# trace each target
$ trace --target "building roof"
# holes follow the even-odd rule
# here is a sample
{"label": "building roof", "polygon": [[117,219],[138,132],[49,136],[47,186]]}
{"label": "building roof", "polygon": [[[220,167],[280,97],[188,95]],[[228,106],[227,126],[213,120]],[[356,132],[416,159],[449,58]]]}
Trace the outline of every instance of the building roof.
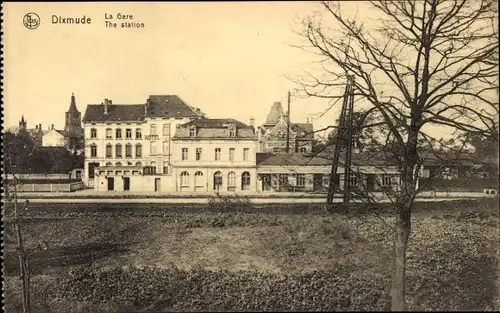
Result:
{"label": "building roof", "polygon": [[187,105],[181,98],[176,95],[151,95],[148,99],[148,108],[146,116],[149,117],[175,118],[178,117],[182,118],[191,117],[193,118],[202,117],[203,113],[197,108]]}
{"label": "building roof", "polygon": [[[174,139],[187,138],[192,138],[196,139],[205,138],[216,138],[223,139],[221,138],[242,139],[242,138],[249,139],[256,139],[254,129],[253,127],[234,119],[219,119],[199,118],[179,126],[174,136]],[[236,128],[236,137],[229,137],[229,126],[233,124]],[[196,129],[196,136],[190,136],[189,129],[194,126]]]}
{"label": "building roof", "polygon": [[279,120],[284,114],[284,112],[281,102],[274,102],[272,106],[271,107],[270,111],[267,116],[265,124],[277,124]]}
{"label": "building roof", "polygon": [[98,122],[107,122],[130,121],[144,121],[145,117],[144,116],[144,104],[108,104],[107,114],[104,114],[104,105],[102,104],[99,105],[91,104],[87,106],[85,114],[83,120],[84,123]]}
{"label": "building roof", "polygon": [[[304,166],[328,166],[332,165],[332,156],[326,153],[314,154],[293,153],[288,155],[284,154],[258,153],[256,157],[257,159],[257,165],[262,166],[268,165],[269,166],[283,165]],[[352,166],[394,166],[398,164],[389,158],[386,158],[380,155],[375,155],[372,153],[357,153],[352,155]]]}
{"label": "building roof", "polygon": [[187,105],[182,99],[175,95],[150,95],[145,104],[108,104],[107,114],[104,114],[104,104],[92,104],[88,105],[83,119],[83,123],[98,122],[140,121],[144,121],[147,118],[157,117],[166,118],[194,118],[203,116],[203,113],[197,108]]}

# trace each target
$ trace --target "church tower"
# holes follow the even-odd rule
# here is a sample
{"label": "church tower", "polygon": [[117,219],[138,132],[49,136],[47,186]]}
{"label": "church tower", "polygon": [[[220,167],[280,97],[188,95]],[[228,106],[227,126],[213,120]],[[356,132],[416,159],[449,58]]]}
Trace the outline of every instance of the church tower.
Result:
{"label": "church tower", "polygon": [[69,109],[65,114],[65,126],[64,130],[69,137],[69,148],[83,148],[83,130],[81,122],[81,114],[77,109],[75,97],[73,92],[71,97],[71,101]]}
{"label": "church tower", "polygon": [[24,115],[22,115],[21,120],[19,122],[19,132],[27,132],[27,123],[25,119],[24,120]]}

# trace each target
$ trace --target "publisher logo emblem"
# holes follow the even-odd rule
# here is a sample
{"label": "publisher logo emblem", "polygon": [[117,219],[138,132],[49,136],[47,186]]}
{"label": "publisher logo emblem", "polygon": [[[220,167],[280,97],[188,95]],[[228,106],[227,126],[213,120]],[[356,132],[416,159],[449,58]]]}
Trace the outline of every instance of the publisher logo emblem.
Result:
{"label": "publisher logo emblem", "polygon": [[28,13],[24,16],[23,21],[23,25],[27,28],[33,30],[31,29],[36,29],[40,24],[40,17],[35,13]]}

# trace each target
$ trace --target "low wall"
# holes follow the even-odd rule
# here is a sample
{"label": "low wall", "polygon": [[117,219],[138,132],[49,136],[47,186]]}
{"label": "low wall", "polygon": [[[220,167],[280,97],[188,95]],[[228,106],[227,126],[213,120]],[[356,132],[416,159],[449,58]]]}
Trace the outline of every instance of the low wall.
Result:
{"label": "low wall", "polygon": [[[16,178],[23,180],[37,180],[39,179],[48,180],[69,179],[71,174],[69,173],[61,173],[57,174],[16,174]],[[6,178],[9,179],[7,180],[13,179],[13,175],[8,173]]]}

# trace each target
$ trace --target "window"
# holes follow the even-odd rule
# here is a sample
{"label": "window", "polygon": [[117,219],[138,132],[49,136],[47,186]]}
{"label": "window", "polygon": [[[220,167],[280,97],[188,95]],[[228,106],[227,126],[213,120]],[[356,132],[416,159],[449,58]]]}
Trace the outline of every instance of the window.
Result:
{"label": "window", "polygon": [[189,173],[187,171],[183,171],[180,176],[180,185],[183,186],[189,186]]}
{"label": "window", "polygon": [[242,175],[242,190],[249,190],[250,188],[250,173],[248,172],[244,172]]}
{"label": "window", "polygon": [[139,128],[137,128],[136,131],[136,139],[142,139],[142,130]]}
{"label": "window", "polygon": [[112,139],[112,130],[111,128],[107,128],[106,131],[106,139]]}
{"label": "window", "polygon": [[306,183],[306,179],[305,174],[297,174],[296,177],[296,186],[299,187],[305,187]]}
{"label": "window", "polygon": [[168,137],[170,137],[170,124],[166,123],[168,124],[163,124],[163,136]]}
{"label": "window", "polygon": [[182,161],[188,160],[188,148],[182,148]]}
{"label": "window", "polygon": [[169,172],[169,166],[168,162],[163,162],[163,174],[168,174]]}
{"label": "window", "polygon": [[136,166],[142,166],[142,163],[140,162],[136,162]]}
{"label": "window", "polygon": [[244,148],[243,151],[243,159],[244,161],[248,161],[249,159],[249,148]]}
{"label": "window", "polygon": [[131,158],[132,156],[132,146],[131,144],[127,144],[125,150],[125,154],[126,158]]}
{"label": "window", "polygon": [[131,139],[132,137],[132,129],[128,128],[126,130],[126,139]]}
{"label": "window", "polygon": [[95,176],[95,169],[99,167],[99,163],[97,162],[91,162],[93,163],[89,163],[88,172],[88,177],[90,178],[94,178]]}
{"label": "window", "polygon": [[195,137],[196,135],[196,128],[193,126],[192,125],[189,129],[189,137]]}
{"label": "window", "polygon": [[120,162],[116,162],[116,166],[122,166],[122,163]]}
{"label": "window", "polygon": [[156,155],[156,143],[155,141],[151,141],[150,144],[150,155]]}
{"label": "window", "polygon": [[106,162],[105,166],[112,166],[112,163],[110,162]]}
{"label": "window", "polygon": [[136,158],[141,158],[142,156],[142,145],[140,144],[136,144]]}
{"label": "window", "polygon": [[150,135],[157,135],[156,124],[151,124],[150,127]]}
{"label": "window", "polygon": [[122,137],[122,130],[119,128],[115,130],[115,135],[116,139],[121,139]]}
{"label": "window", "polygon": [[93,158],[97,157],[97,146],[94,144],[92,144],[91,147],[91,157],[95,157]]}
{"label": "window", "polygon": [[195,174],[195,186],[203,186],[203,173],[201,171],[197,171]]}
{"label": "window", "polygon": [[357,186],[358,184],[357,176],[355,174],[351,174],[349,177],[349,185],[352,186]]}
{"label": "window", "polygon": [[236,127],[232,125],[232,126],[229,127],[229,137],[236,137]]}
{"label": "window", "polygon": [[157,168],[155,160],[154,162],[153,160],[150,164],[150,165],[152,169],[152,174],[156,174],[156,170]]}
{"label": "window", "polygon": [[382,177],[382,186],[391,186],[392,182],[391,176],[385,175],[383,176]]}
{"label": "window", "polygon": [[117,144],[115,148],[116,149],[115,156],[116,154],[116,158],[121,158],[122,156],[122,146],[121,144]]}
{"label": "window", "polygon": [[221,159],[221,148],[215,148],[215,160],[217,161]]}
{"label": "window", "polygon": [[301,147],[300,149],[300,153],[306,153],[307,151],[308,150],[304,147]]}
{"label": "window", "polygon": [[274,154],[275,153],[279,153],[280,151],[280,149],[276,147],[274,148],[273,149]]}
{"label": "window", "polygon": [[234,172],[230,172],[228,175],[228,191],[235,191],[236,189],[236,174]]}
{"label": "window", "polygon": [[156,167],[155,165],[153,166],[145,166],[144,168],[144,172],[142,172],[146,175],[152,175],[156,174]]}
{"label": "window", "polygon": [[229,161],[234,161],[235,149],[236,148],[229,148]]}
{"label": "window", "polygon": [[112,146],[111,144],[107,144],[106,147],[106,158],[112,158]]}
{"label": "window", "polygon": [[197,161],[201,160],[202,148],[196,148],[196,159]]}
{"label": "window", "polygon": [[169,143],[168,141],[164,141],[163,144],[163,155],[169,155]]}
{"label": "window", "polygon": [[94,128],[92,128],[90,132],[90,137],[93,138],[97,138],[97,130]]}
{"label": "window", "polygon": [[218,191],[222,185],[222,173],[220,171],[216,171],[218,172],[214,173],[214,190],[216,190]]}

